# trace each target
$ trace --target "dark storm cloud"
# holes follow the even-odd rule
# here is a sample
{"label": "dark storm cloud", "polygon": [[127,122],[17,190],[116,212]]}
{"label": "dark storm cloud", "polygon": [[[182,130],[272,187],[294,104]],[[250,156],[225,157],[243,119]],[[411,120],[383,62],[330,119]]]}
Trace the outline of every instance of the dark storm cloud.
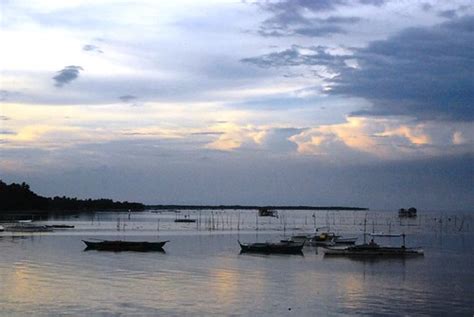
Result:
{"label": "dark storm cloud", "polygon": [[[367,47],[353,50],[351,55],[332,55],[322,46],[305,48],[312,53],[300,53],[300,47],[294,46],[287,50],[252,58],[247,58],[241,61],[264,67],[275,67],[309,65],[320,65],[328,67],[338,74],[335,78],[327,79],[328,84],[333,85],[329,94],[364,98],[372,102],[372,107],[354,114],[359,115],[410,115],[422,120],[444,119],[474,121],[474,16],[456,19],[430,28],[409,28],[385,40],[371,42]],[[357,60],[358,67],[349,67],[345,64],[347,60]]]}
{"label": "dark storm cloud", "polygon": [[361,97],[372,101],[373,107],[360,113],[362,114],[385,115],[413,115],[423,119],[474,120],[474,17],[467,17],[430,28],[414,28],[408,29],[384,41],[373,42],[367,47],[356,52],[355,57],[358,61],[360,68],[356,69],[343,69],[340,76],[335,80],[335,85],[332,93],[337,94]]}
{"label": "dark storm cloud", "polygon": [[63,69],[57,72],[57,75],[52,78],[55,82],[55,86],[57,87],[61,87],[66,84],[67,84],[76,79],[79,75],[80,71],[84,70],[81,66],[77,66],[71,65],[72,66],[67,66]]}
{"label": "dark storm cloud", "polygon": [[357,17],[346,17],[334,16],[327,18],[308,17],[306,13],[310,12],[315,13],[332,11],[341,6],[349,6],[359,4],[373,5],[380,6],[386,1],[382,0],[360,0],[356,1],[342,0],[318,0],[314,1],[308,0],[287,0],[283,1],[258,3],[263,10],[271,13],[271,17],[263,21],[258,32],[264,36],[281,36],[300,35],[314,37],[318,37],[340,33],[347,33],[343,26],[354,24],[361,20]]}
{"label": "dark storm cloud", "polygon": [[103,52],[98,46],[90,44],[88,44],[83,46],[83,50],[86,51],[98,53],[103,53]]}

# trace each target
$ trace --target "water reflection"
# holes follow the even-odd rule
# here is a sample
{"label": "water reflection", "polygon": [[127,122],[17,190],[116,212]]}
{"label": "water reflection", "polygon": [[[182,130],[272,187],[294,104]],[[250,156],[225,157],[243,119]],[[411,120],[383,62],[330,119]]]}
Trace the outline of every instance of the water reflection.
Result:
{"label": "water reflection", "polygon": [[[472,264],[474,259],[474,234],[469,231],[458,232],[460,221],[448,223],[448,233],[443,223],[442,234],[431,226],[433,217],[416,220],[417,226],[398,226],[410,231],[409,245],[425,247],[425,258],[356,259],[348,258],[326,258],[315,248],[303,248],[304,256],[240,254],[238,241],[278,241],[283,233],[281,219],[259,222],[258,237],[255,230],[250,230],[255,224],[254,214],[240,215],[239,225],[247,230],[236,230],[236,218],[219,213],[219,230],[179,227],[172,221],[174,214],[133,214],[124,231],[122,226],[117,230],[117,217],[128,221],[126,214],[109,214],[101,213],[93,217],[80,215],[76,218],[56,218],[42,222],[75,224],[74,230],[25,235],[2,233],[0,240],[0,304],[4,315],[12,316],[37,315],[41,316],[60,315],[67,312],[73,315],[159,315],[174,316],[193,315],[220,316],[224,315],[273,316],[355,315],[360,314],[414,315],[471,314],[474,309],[471,299],[474,293]],[[137,240],[171,240],[164,253],[118,252],[82,252],[84,245],[81,240],[87,238]],[[355,212],[338,214],[329,213],[328,221],[337,231],[360,233],[360,216]],[[310,217],[302,213],[287,223],[285,228],[302,226],[296,233],[311,229]],[[374,215],[375,230],[385,230],[387,214]],[[325,223],[325,213],[316,217],[317,222]],[[156,230],[157,217],[170,220],[160,220],[160,231]],[[202,227],[207,216],[201,212]],[[392,221],[391,227],[394,231],[398,227]],[[463,228],[468,228],[466,219]]]}

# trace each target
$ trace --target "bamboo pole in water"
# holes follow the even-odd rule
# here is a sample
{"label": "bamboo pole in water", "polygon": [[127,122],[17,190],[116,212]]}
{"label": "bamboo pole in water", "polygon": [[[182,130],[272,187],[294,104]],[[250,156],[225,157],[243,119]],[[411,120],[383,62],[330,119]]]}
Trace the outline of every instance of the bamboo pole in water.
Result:
{"label": "bamboo pole in water", "polygon": [[259,225],[258,212],[256,214],[256,231],[260,230],[259,229]]}

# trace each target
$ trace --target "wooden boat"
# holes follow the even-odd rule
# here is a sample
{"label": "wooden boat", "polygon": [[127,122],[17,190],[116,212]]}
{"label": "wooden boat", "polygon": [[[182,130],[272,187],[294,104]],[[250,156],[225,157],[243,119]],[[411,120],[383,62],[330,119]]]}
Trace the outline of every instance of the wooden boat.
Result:
{"label": "wooden boat", "polygon": [[294,235],[288,240],[282,240],[282,242],[285,241],[290,241],[298,243],[306,243],[307,245],[316,246],[328,246],[333,245],[335,244],[335,240],[337,236],[333,233],[327,232],[323,232],[325,233],[313,234],[304,234]]}
{"label": "wooden boat", "polygon": [[387,256],[401,257],[408,256],[423,256],[424,254],[423,250],[418,248],[405,248],[405,236],[403,233],[403,243],[401,247],[393,247],[381,246],[374,242],[373,239],[368,243],[352,246],[345,248],[334,248],[328,247],[324,252],[324,256],[339,256],[362,257]]}
{"label": "wooden boat", "polygon": [[324,233],[314,235],[308,242],[309,245],[316,246],[330,246],[335,244],[334,240],[335,238],[336,237],[334,233],[328,232],[322,232]]}
{"label": "wooden boat", "polygon": [[417,215],[417,209],[413,207],[412,207],[407,210],[403,208],[399,209],[399,213],[398,211],[399,217],[410,217],[408,218],[416,217]]}
{"label": "wooden boat", "polygon": [[52,228],[48,228],[47,226],[41,225],[35,225],[28,223],[19,223],[19,224],[11,226],[4,228],[5,231],[12,232],[49,232],[53,231]]}
{"label": "wooden boat", "polygon": [[274,217],[278,218],[278,212],[275,210],[273,210],[266,208],[263,207],[258,209],[258,215],[261,217]]}
{"label": "wooden boat", "polygon": [[301,243],[290,241],[282,241],[274,243],[269,242],[261,243],[252,243],[244,244],[239,241],[238,242],[241,248],[241,252],[244,253],[250,252],[251,253],[259,253],[270,254],[274,253],[281,254],[302,254],[302,249],[305,242]]}
{"label": "wooden boat", "polygon": [[421,249],[401,247],[383,247],[378,245],[374,246],[367,244],[359,245],[341,249],[333,248],[327,248],[324,252],[324,256],[348,256],[361,257],[384,256],[423,256],[424,252]]}
{"label": "wooden boat", "polygon": [[180,219],[175,219],[174,222],[179,223],[192,223],[196,222],[196,219],[188,218],[178,218]]}
{"label": "wooden boat", "polygon": [[283,240],[286,241],[291,241],[299,243],[305,242],[305,243],[309,241],[315,235],[307,234],[300,234],[296,235],[292,235],[289,240]]}
{"label": "wooden boat", "polygon": [[75,226],[73,225],[58,224],[56,225],[46,225],[47,228],[56,229],[68,229],[75,228]]}
{"label": "wooden boat", "polygon": [[336,236],[334,239],[334,243],[342,245],[342,244],[347,245],[354,245],[358,238],[356,237],[346,237]]}
{"label": "wooden boat", "polygon": [[176,211],[176,217],[174,221],[176,223],[195,223],[196,221],[196,219],[191,218],[189,214],[184,215],[184,217],[182,217],[178,218],[178,212],[180,211]]}
{"label": "wooden boat", "polygon": [[390,233],[379,232],[375,233],[369,233],[370,236],[377,237],[399,237],[403,234],[397,233],[393,233],[395,234]]}
{"label": "wooden boat", "polygon": [[99,241],[90,241],[82,240],[87,246],[86,250],[111,251],[119,252],[120,251],[137,251],[141,252],[154,251],[159,251],[164,252],[163,246],[169,241],[154,242],[138,241],[107,240]]}

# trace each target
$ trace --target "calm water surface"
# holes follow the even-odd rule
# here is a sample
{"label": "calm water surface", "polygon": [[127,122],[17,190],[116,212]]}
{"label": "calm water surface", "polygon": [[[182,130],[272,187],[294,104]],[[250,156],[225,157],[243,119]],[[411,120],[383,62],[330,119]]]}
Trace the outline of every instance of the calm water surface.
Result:
{"label": "calm water surface", "polygon": [[[2,233],[0,237],[0,315],[5,316],[285,316],[350,315],[459,315],[472,316],[474,312],[474,221],[471,213],[427,213],[419,215],[416,219],[400,221],[394,213],[374,212],[279,211],[279,218],[256,217],[256,211],[226,211],[220,212],[203,211],[199,212],[163,212],[159,213],[147,212],[132,214],[129,219],[127,213],[103,213],[43,218],[39,224],[74,224],[76,228],[48,233],[22,234]],[[408,259],[388,259],[365,261],[342,258],[324,258],[322,249],[305,247],[304,256],[258,255],[239,254],[238,239],[245,242],[276,240],[293,233],[310,232],[316,227],[329,225],[331,229],[340,233],[359,236],[359,243],[363,238],[363,219],[367,219],[366,232],[407,233],[407,246],[424,246],[425,257]],[[85,251],[81,238],[141,240],[171,240],[165,247],[166,253],[107,252]],[[174,219],[185,214],[199,221],[191,224],[174,224]],[[400,245],[400,238],[378,238],[381,244]]]}

